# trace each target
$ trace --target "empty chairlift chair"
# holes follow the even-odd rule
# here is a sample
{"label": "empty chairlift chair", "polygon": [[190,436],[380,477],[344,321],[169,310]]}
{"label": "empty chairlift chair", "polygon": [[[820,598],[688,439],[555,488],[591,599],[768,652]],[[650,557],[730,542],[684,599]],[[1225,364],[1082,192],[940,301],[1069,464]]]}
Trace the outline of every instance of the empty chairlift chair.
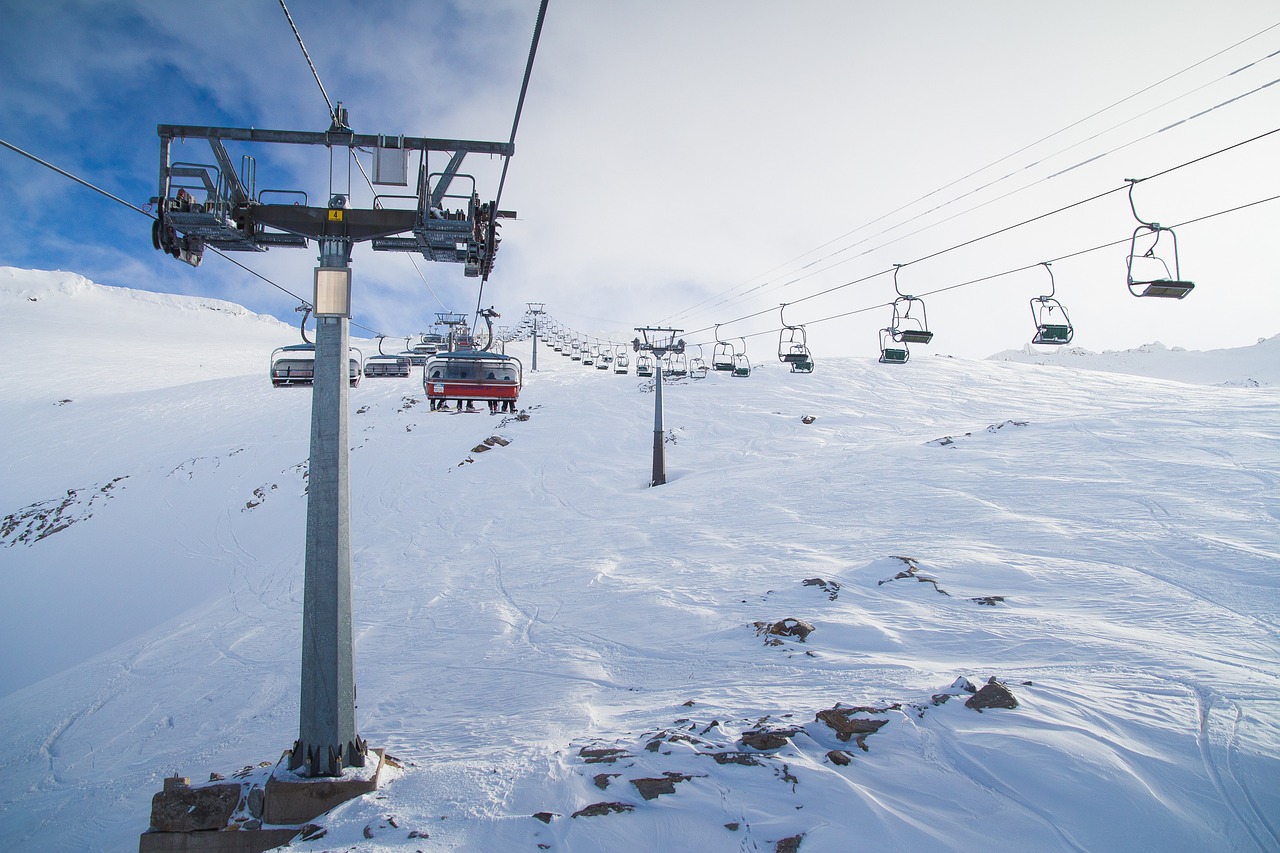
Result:
{"label": "empty chairlift chair", "polygon": [[666,364],[663,370],[672,378],[682,378],[687,376],[689,371],[687,358],[683,352],[669,351],[666,356]]}
{"label": "empty chairlift chair", "polygon": [[629,370],[629,358],[624,348],[619,347],[614,356],[613,363],[613,369],[615,374],[627,374]]}
{"label": "empty chairlift chair", "polygon": [[716,343],[713,349],[712,368],[717,371],[732,371],[734,367],[734,349],[731,343],[720,339],[718,333],[719,324],[716,324],[715,332]]}
{"label": "empty chairlift chair", "polygon": [[379,353],[368,358],[364,363],[364,375],[368,377],[384,377],[407,378],[410,374],[410,356],[403,354],[387,354],[383,352],[382,347],[384,336],[379,335],[378,340]]}
{"label": "empty chairlift chair", "polygon": [[696,379],[701,378],[705,378],[710,369],[703,357],[703,350],[701,344],[696,344],[698,352],[698,354],[689,360],[688,370],[690,376]]}
{"label": "empty chairlift chair", "polygon": [[895,291],[898,295],[893,304],[893,317],[892,328],[895,332],[894,340],[901,343],[911,343],[930,344],[934,333],[928,329],[926,308],[923,299],[902,293],[898,285],[898,272],[902,265],[894,264],[894,283]]}
{"label": "empty chairlift chair", "polygon": [[[1127,283],[1130,293],[1136,297],[1183,298],[1195,287],[1192,282],[1181,279],[1178,257],[1177,238],[1172,228],[1162,226],[1158,223],[1145,221],[1137,214],[1133,198],[1133,189],[1140,179],[1127,179],[1129,183],[1129,200],[1134,217],[1139,223],[1133,233],[1127,261]],[[1170,249],[1167,253],[1157,254],[1156,250],[1161,238],[1166,232],[1169,236]],[[1139,244],[1149,238],[1151,242],[1140,255]],[[1173,265],[1171,270],[1167,258],[1171,258]]]}
{"label": "empty chairlift chair", "polygon": [[[304,312],[300,328],[302,343],[278,347],[271,353],[269,365],[269,375],[274,387],[310,386],[314,383],[315,365],[315,344],[306,338],[305,325],[312,307],[304,303],[298,310]],[[363,374],[362,365],[362,355],[358,349],[351,347],[348,352],[354,353],[354,357],[349,358],[349,379],[351,387],[357,387]]]}
{"label": "empty chairlift chair", "polygon": [[783,327],[779,335],[778,357],[781,362],[789,365],[792,373],[811,373],[814,368],[813,359],[807,345],[807,335],[804,327],[786,324],[785,319],[782,314],[787,304],[783,303],[780,309],[780,318]]}
{"label": "empty chairlift chair", "polygon": [[751,372],[751,365],[746,353],[745,339],[740,338],[742,345],[741,351],[736,351],[733,357],[731,376],[740,378],[749,377]]}
{"label": "empty chairlift chair", "polygon": [[880,356],[878,362],[888,364],[905,364],[909,359],[909,349],[905,342],[900,341],[898,330],[892,326],[880,330],[879,337]]}
{"label": "empty chairlift chair", "polygon": [[[272,384],[276,387],[309,386],[314,383],[315,363],[315,345],[311,343],[303,343],[276,348],[271,355],[270,372]],[[363,374],[361,363],[362,356],[358,349],[350,348],[349,352],[355,355],[348,359],[349,372],[348,374],[351,387],[357,387]]]}
{"label": "empty chairlift chair", "polygon": [[1041,263],[1049,273],[1051,282],[1051,294],[1035,297],[1029,302],[1036,327],[1036,331],[1031,344],[1044,345],[1062,345],[1070,342],[1074,331],[1065,308],[1054,296],[1056,289],[1053,275],[1048,262]]}
{"label": "empty chairlift chair", "polygon": [[650,354],[646,352],[642,352],[637,356],[636,369],[637,376],[642,377],[654,377],[654,357]]}

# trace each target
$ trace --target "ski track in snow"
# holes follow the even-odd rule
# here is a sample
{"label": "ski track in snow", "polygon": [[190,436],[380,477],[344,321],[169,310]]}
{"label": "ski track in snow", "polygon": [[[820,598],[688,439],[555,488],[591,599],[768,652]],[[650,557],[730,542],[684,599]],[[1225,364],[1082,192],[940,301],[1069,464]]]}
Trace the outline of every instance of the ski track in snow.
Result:
{"label": "ski track in snow", "polygon": [[[858,359],[823,359],[809,377],[765,361],[745,380],[715,374],[665,387],[668,485],[648,490],[653,397],[631,377],[583,368],[544,349],[522,397],[529,421],[429,412],[418,380],[366,379],[352,394],[353,556],[361,734],[410,764],[379,800],[348,802],[327,819],[333,849],[694,849],[773,851],[776,841],[803,833],[802,850],[973,848],[992,838],[1038,850],[1280,850],[1280,582],[1278,389],[1189,385],[1110,373],[924,357],[893,368]],[[126,474],[129,486],[83,521],[40,541],[3,549],[5,672],[17,686],[0,698],[8,729],[0,762],[0,847],[62,850],[63,826],[82,827],[64,849],[134,850],[160,779],[176,771],[197,779],[277,757],[296,735],[309,392],[268,386],[264,355],[297,331],[231,309],[188,313],[182,338],[209,342],[173,375],[120,369],[134,344],[101,341],[102,357],[50,388],[26,371],[0,378],[11,445],[0,490],[5,513]],[[101,336],[101,306],[152,322],[173,310],[167,301],[30,274],[40,309]],[[842,768],[824,757],[838,742],[814,713],[835,705],[904,705]],[[716,765],[697,750],[743,750],[739,735],[758,722],[801,727],[788,746],[761,754],[762,766]],[[982,712],[929,700],[959,676],[1006,681],[1021,706]],[[9,319],[0,311],[0,334],[17,356],[38,350],[41,317]],[[816,625],[808,639],[766,646],[752,623],[793,617]],[[671,794],[644,801],[629,779],[669,771],[690,776]],[[647,736],[705,725],[699,748],[645,751]],[[617,766],[584,764],[579,748],[614,743],[635,753]],[[634,805],[630,814],[570,818],[579,808],[608,800]],[[153,341],[139,363],[162,366],[178,338]],[[892,555],[909,555],[929,582],[894,577],[907,564]],[[602,790],[591,780],[600,772],[622,774]],[[510,443],[471,452],[494,433]],[[394,812],[401,831],[378,823]]]}

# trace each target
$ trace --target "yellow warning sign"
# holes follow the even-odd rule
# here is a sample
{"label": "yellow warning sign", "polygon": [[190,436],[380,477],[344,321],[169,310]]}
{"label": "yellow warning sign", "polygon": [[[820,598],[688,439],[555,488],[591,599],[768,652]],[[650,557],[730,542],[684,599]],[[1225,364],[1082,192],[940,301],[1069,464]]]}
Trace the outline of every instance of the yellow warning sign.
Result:
{"label": "yellow warning sign", "polygon": [[328,209],[328,221],[337,222],[343,221],[344,210],[340,209]]}

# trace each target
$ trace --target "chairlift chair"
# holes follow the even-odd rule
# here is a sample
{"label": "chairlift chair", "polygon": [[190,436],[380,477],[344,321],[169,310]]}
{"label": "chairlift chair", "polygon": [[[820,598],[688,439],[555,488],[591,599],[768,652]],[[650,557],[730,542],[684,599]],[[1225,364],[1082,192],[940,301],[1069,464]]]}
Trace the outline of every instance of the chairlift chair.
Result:
{"label": "chairlift chair", "polygon": [[746,353],[746,346],[744,338],[739,338],[742,344],[741,351],[735,351],[733,358],[731,375],[735,377],[748,377],[751,372],[751,365]]}
{"label": "chairlift chair", "polygon": [[[1178,256],[1177,238],[1172,228],[1162,226],[1158,223],[1145,221],[1137,214],[1133,198],[1133,189],[1140,179],[1127,179],[1129,183],[1129,200],[1134,217],[1140,224],[1134,229],[1127,261],[1127,283],[1130,293],[1137,297],[1151,297],[1183,299],[1194,287],[1194,283],[1181,279]],[[1171,271],[1167,260],[1154,252],[1163,233],[1169,233],[1173,266]],[[1138,254],[1139,241],[1149,237],[1152,241],[1142,254]],[[1135,278],[1135,260],[1138,264]]]}
{"label": "chairlift chair", "polygon": [[[1056,289],[1052,272],[1048,262],[1041,263],[1050,274],[1051,284],[1050,294],[1036,297],[1029,302],[1037,330],[1031,344],[1044,345],[1061,345],[1069,343],[1073,337],[1074,331],[1065,308],[1054,296]],[[1061,318],[1055,323],[1054,311]]]}
{"label": "chairlift chair", "polygon": [[[905,364],[909,359],[909,349],[905,341],[901,339],[899,331],[892,327],[888,327],[879,331],[879,339],[880,355],[878,362],[888,364]],[[893,346],[898,342],[902,346]]]}
{"label": "chairlift chair", "polygon": [[[315,361],[315,343],[303,343],[279,347],[272,352],[270,360],[270,377],[274,387],[310,386],[314,383]],[[350,387],[357,387],[363,375],[362,365],[362,355],[358,349],[351,347],[348,352],[355,354],[348,359]]]}
{"label": "chairlift chair", "polygon": [[778,357],[780,362],[787,363],[794,363],[808,360],[809,354],[807,347],[807,335],[804,327],[787,324],[783,315],[787,303],[783,303],[780,307],[780,318],[782,325],[779,336]]}
{"label": "chairlift chair", "polygon": [[624,348],[619,347],[615,355],[613,363],[614,374],[627,374],[629,369],[629,360]]}
{"label": "chairlift chair", "polygon": [[928,329],[926,308],[923,299],[902,293],[898,284],[898,272],[903,264],[894,264],[894,288],[898,295],[893,304],[893,318],[892,327],[895,332],[895,341],[902,343],[913,343],[930,344],[934,333]]}
{"label": "chairlift chair", "polygon": [[780,318],[782,325],[779,337],[778,356],[780,362],[790,365],[792,373],[811,373],[813,369],[813,360],[807,345],[807,334],[803,325],[798,326],[787,324],[783,315],[787,303],[783,303],[780,307]]}
{"label": "chairlift chair", "polygon": [[378,342],[379,351],[377,355],[372,355],[364,361],[363,374],[368,377],[384,377],[407,378],[410,374],[410,360],[408,356],[401,354],[388,354],[383,351],[382,346],[384,336],[378,335]]}
{"label": "chairlift chair", "polygon": [[522,363],[513,356],[480,350],[465,350],[438,354],[430,358],[423,372],[424,391],[431,401],[464,400],[515,404],[522,386]]}
{"label": "chairlift chair", "polygon": [[703,350],[701,344],[695,344],[698,350],[698,354],[689,360],[688,367],[690,375],[695,378],[705,378],[710,369],[703,357]]}
{"label": "chairlift chair", "polygon": [[644,377],[652,377],[654,374],[654,357],[648,353],[641,353],[637,358],[636,370],[637,376]]}
{"label": "chairlift chair", "polygon": [[687,358],[683,352],[678,352],[672,351],[667,353],[665,371],[673,378],[681,378],[687,376],[689,372],[689,368]]}
{"label": "chairlift chair", "polygon": [[720,340],[718,333],[719,324],[716,324],[715,334],[716,338],[716,343],[713,349],[712,366],[715,371],[732,371],[734,367],[734,348],[730,342]]}

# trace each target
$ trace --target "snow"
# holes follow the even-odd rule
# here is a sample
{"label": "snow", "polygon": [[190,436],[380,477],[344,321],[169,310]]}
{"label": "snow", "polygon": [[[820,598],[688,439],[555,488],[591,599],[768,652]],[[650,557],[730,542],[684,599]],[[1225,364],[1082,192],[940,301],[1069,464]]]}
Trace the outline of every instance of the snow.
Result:
{"label": "snow", "polygon": [[[665,388],[669,484],[649,489],[653,396],[637,378],[581,367],[541,345],[533,374],[527,342],[508,346],[525,363],[527,419],[429,412],[419,379],[365,379],[350,397],[359,734],[406,765],[399,779],[323,818],[327,834],[297,850],[768,850],[799,836],[801,850],[1015,847],[1039,850],[1280,850],[1280,395],[1275,337],[1252,347],[1198,354],[1154,345],[1126,353],[1003,354],[985,362],[928,356],[926,348],[901,367],[818,355],[816,373],[799,377],[763,357],[749,379],[714,374]],[[206,777],[277,759],[296,737],[309,391],[269,386],[266,356],[298,331],[225,302],[104,287],[67,273],[0,269],[3,426],[0,657],[0,849],[134,850],[164,776]],[[970,709],[958,678],[980,687],[994,676],[1017,697],[1017,708]],[[857,718],[889,721],[857,745],[815,716],[838,706]],[[792,618],[815,626],[805,640],[759,634],[754,624]],[[757,750],[742,739],[781,731],[783,746]],[[510,442],[475,453],[494,434]]]}

